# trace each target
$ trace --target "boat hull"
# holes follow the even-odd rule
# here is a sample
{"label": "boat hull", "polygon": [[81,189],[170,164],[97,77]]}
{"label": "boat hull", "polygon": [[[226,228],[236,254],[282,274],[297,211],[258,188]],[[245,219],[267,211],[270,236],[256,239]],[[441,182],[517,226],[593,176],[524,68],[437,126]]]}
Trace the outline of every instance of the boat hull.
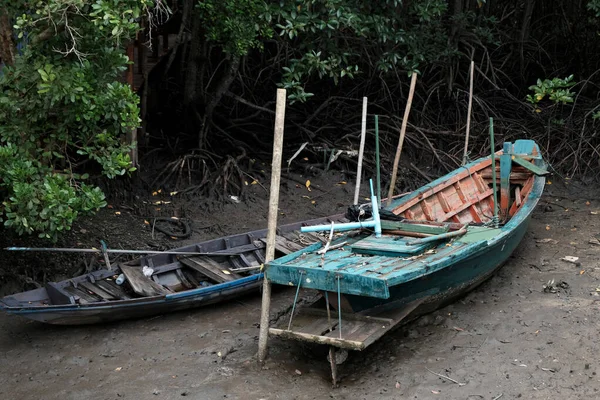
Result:
{"label": "boat hull", "polygon": [[402,306],[422,298],[426,299],[413,313],[420,314],[433,311],[464,295],[491,277],[508,259],[520,243],[527,230],[531,218],[529,215],[500,240],[491,243],[459,262],[450,265],[438,271],[415,280],[395,286],[389,288],[390,299],[382,299],[371,297],[351,295],[345,295],[354,312],[361,312],[368,311],[378,313]]}
{"label": "boat hull", "polygon": [[145,317],[200,307],[225,301],[247,294],[256,292],[262,283],[263,274],[258,274],[247,279],[190,291],[152,298],[144,298],[112,304],[96,304],[84,306],[50,306],[46,308],[19,308],[5,307],[4,310],[9,314],[17,315],[40,322],[57,325],[78,325],[102,323]]}
{"label": "boat hull", "polygon": [[[76,325],[102,323],[151,316],[214,304],[252,293],[258,292],[263,280],[262,266],[254,265],[248,275],[231,280],[179,291],[173,291],[163,294],[133,297],[117,300],[89,302],[55,302],[49,290],[53,287],[63,291],[71,286],[87,288],[95,282],[110,278],[114,278],[121,273],[120,267],[114,266],[113,270],[101,270],[85,275],[56,283],[49,283],[46,287],[3,297],[0,301],[0,309],[9,314],[16,315],[40,322],[59,325]],[[207,252],[223,262],[216,266],[224,270],[231,260],[243,258],[247,261],[252,257],[260,262],[264,261],[266,246],[256,246],[266,238],[267,230],[263,229],[211,240],[183,247],[175,250],[181,252]],[[175,254],[161,253],[132,261],[141,269],[145,265],[149,265],[156,271],[163,269],[170,272],[175,267],[183,266]],[[339,214],[328,217],[284,225],[278,228],[278,239],[284,239],[279,236],[298,232],[301,226],[309,224],[338,222],[344,219],[344,215]],[[278,242],[277,251],[282,252],[285,246]],[[217,254],[226,251],[225,255]]]}

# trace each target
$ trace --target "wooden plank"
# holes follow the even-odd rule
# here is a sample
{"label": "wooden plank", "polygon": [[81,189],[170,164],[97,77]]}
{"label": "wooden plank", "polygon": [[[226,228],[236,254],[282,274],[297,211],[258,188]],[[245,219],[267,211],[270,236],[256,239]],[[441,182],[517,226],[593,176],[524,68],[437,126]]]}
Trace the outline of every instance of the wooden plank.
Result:
{"label": "wooden plank", "polygon": [[[441,191],[437,193],[437,197],[443,211],[446,213],[450,212],[452,209],[443,191]],[[452,217],[454,221],[460,223],[460,218],[456,215]]]}
{"label": "wooden plank", "polygon": [[520,207],[521,205],[521,190],[519,186],[518,185],[515,189],[515,202],[517,207]]}
{"label": "wooden plank", "polygon": [[[393,311],[386,316],[390,317],[388,321],[382,321],[378,319],[371,321],[362,321],[353,319],[354,323],[349,322],[347,314],[342,315],[342,339],[338,339],[339,331],[330,332],[325,335],[317,335],[291,330],[272,328],[268,329],[271,335],[308,342],[322,344],[353,350],[363,350],[397,325],[421,304],[426,300],[422,298]],[[349,336],[344,335],[344,326],[348,327]]]}
{"label": "wooden plank", "polygon": [[428,220],[436,220],[435,215],[434,217],[433,212],[426,199],[423,199],[420,203],[421,209],[422,209],[425,216]]}
{"label": "wooden plank", "polygon": [[[378,327],[382,324],[378,323],[370,322],[354,320],[350,320],[342,319],[341,334],[342,339],[348,339],[355,332],[362,329],[365,325],[373,327],[373,326]],[[340,338],[340,329],[338,324],[335,330],[325,333],[323,336]]]}
{"label": "wooden plank", "polygon": [[363,324],[362,326],[346,335],[343,334],[343,337],[348,340],[361,342],[365,342],[370,337],[376,334],[380,330],[386,328],[390,324]]}
{"label": "wooden plank", "polygon": [[104,280],[100,280],[96,282],[96,284],[106,291],[110,293],[117,298],[124,300],[128,299],[132,298],[131,297],[127,295],[123,288],[122,288],[111,281]]}
{"label": "wooden plank", "polygon": [[316,242],[326,243],[327,241],[327,239],[320,235],[314,232],[306,232],[301,234],[303,235],[303,236],[312,243],[318,243]]}
{"label": "wooden plank", "polygon": [[[455,215],[470,207],[471,207],[472,203],[466,203],[449,213],[443,216],[444,220],[448,220],[449,219]],[[489,188],[489,190],[481,194],[477,195],[477,202],[479,202],[483,201],[488,198],[493,194],[493,190]]]}
{"label": "wooden plank", "polygon": [[421,233],[428,234],[439,234],[447,232],[450,228],[446,225],[442,226],[414,223],[409,223],[402,221],[392,221],[382,220],[381,223],[382,230],[399,230],[409,232]]}
{"label": "wooden plank", "polygon": [[106,301],[109,301],[117,299],[111,294],[99,287],[94,284],[87,282],[81,282],[80,281],[79,286],[81,286],[87,290],[97,295]]}
{"label": "wooden plank", "polygon": [[[477,207],[477,206],[472,204],[469,208],[470,213],[472,218],[475,222],[479,223],[483,222],[483,218],[482,213]],[[469,201],[466,197],[459,182],[457,182],[454,186],[455,189],[458,195],[460,200],[464,203],[469,203]]]}
{"label": "wooden plank", "polygon": [[549,171],[537,166],[534,164],[526,160],[522,157],[517,155],[512,155],[511,160],[512,158],[512,161],[526,168],[536,175],[541,176],[545,176],[549,174]]}
{"label": "wooden plank", "polygon": [[496,237],[502,233],[502,229],[498,228],[485,227],[471,226],[466,234],[457,240],[463,243],[474,243],[482,241],[486,241],[492,239]]}
{"label": "wooden plank", "polygon": [[404,220],[403,223],[417,224],[433,226],[441,226],[446,227],[446,226],[451,230],[458,230],[463,228],[465,224],[459,223],[448,222],[440,221],[435,221],[413,220]]}
{"label": "wooden plank", "polygon": [[[524,181],[528,179],[531,175],[531,173],[529,172],[514,172],[514,167],[513,170],[510,174],[510,180],[511,182],[516,181]],[[489,172],[485,172],[481,174],[482,178],[489,180],[491,180],[493,176],[492,175],[491,171]]]}
{"label": "wooden plank", "polygon": [[[299,244],[286,239],[282,236],[276,236],[275,249],[280,252],[286,255],[290,254],[297,251],[302,250],[305,246]],[[259,239],[266,243],[266,238]]]}
{"label": "wooden plank", "polygon": [[329,331],[329,329],[336,327],[338,321],[335,317],[334,311],[332,311],[332,319],[330,323],[327,317],[323,317],[312,320],[309,324],[301,326],[296,329],[297,331],[309,334],[318,335],[322,335]]}
{"label": "wooden plank", "polygon": [[87,303],[93,303],[100,302],[100,298],[98,296],[92,295],[85,291],[74,287],[75,286],[68,286],[64,288],[65,291],[79,298],[80,303],[84,304]]}
{"label": "wooden plank", "polygon": [[480,174],[476,173],[472,175],[472,179],[479,192],[482,193],[486,192],[489,188],[487,184],[483,179]]}
{"label": "wooden plank", "polygon": [[[388,318],[384,318],[373,316],[364,315],[353,313],[343,313],[343,320],[351,320],[371,322],[384,323],[392,323],[394,319]],[[305,307],[307,308],[302,308],[301,313],[318,316],[327,316],[327,311],[323,309],[319,309],[311,307]],[[337,316],[337,311],[332,310],[332,319],[334,315]],[[335,322],[337,323],[337,318]]]}
{"label": "wooden plank", "polygon": [[136,267],[121,265],[120,268],[135,293],[141,296],[148,297],[168,294],[172,292],[163,287],[144,275],[141,267]]}
{"label": "wooden plank", "polygon": [[423,238],[431,236],[433,236],[432,234],[428,234],[413,232],[398,230],[385,230],[385,233],[399,236],[403,236],[419,238]]}
{"label": "wooden plank", "polygon": [[209,257],[203,256],[197,257],[181,257],[180,262],[189,267],[197,271],[218,283],[227,282],[241,278],[241,276],[230,271]]}
{"label": "wooden plank", "polygon": [[396,256],[404,254],[415,254],[420,252],[429,246],[429,244],[415,245],[415,246],[406,244],[406,241],[400,240],[396,237],[391,235],[382,235],[382,237],[378,238],[371,236],[351,244],[352,251],[356,253],[384,255]]}
{"label": "wooden plank", "polygon": [[[485,193],[488,189],[491,190],[487,184],[483,179],[480,174],[475,174],[474,176],[473,174],[473,179],[478,186],[479,190],[481,193]],[[491,196],[487,198],[487,199],[490,209],[490,210],[494,210],[495,205],[494,204],[493,196]]]}
{"label": "wooden plank", "polygon": [[352,350],[362,350],[366,347],[363,343],[359,342],[341,339],[330,337],[299,332],[275,328],[269,328],[269,335],[278,336],[288,339],[292,339],[321,344]]}
{"label": "wooden plank", "polygon": [[193,285],[187,278],[181,269],[178,269],[174,271],[177,277],[178,277],[182,284],[185,288],[187,290],[191,289],[197,286],[198,285]]}
{"label": "wooden plank", "polygon": [[513,203],[510,209],[509,210],[509,216],[513,216],[518,210],[520,208],[527,197],[533,186],[534,179],[533,175],[524,185],[522,190],[520,190],[520,196],[521,200],[518,206],[516,199]]}
{"label": "wooden plank", "polygon": [[447,213],[447,212],[451,211],[451,208],[445,195],[443,192],[444,191],[441,191],[437,193],[437,197],[439,202],[441,206],[443,211]]}
{"label": "wooden plank", "polygon": [[389,316],[394,321],[386,328],[382,326],[383,329],[380,329],[373,333],[367,338],[363,342],[365,346],[368,346],[374,342],[395,326],[397,325],[408,316],[420,305],[428,298],[422,298],[414,301],[410,303],[403,307],[397,309],[392,312]]}

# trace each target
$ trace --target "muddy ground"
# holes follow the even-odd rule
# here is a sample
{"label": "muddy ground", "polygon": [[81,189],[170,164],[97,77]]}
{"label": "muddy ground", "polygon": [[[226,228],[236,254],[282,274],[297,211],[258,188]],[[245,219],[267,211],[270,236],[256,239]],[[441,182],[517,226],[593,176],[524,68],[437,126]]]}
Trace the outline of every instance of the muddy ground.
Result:
{"label": "muddy ground", "polygon": [[[0,314],[0,399],[399,399],[589,399],[600,398],[598,342],[600,293],[600,206],[598,192],[581,183],[559,184],[552,177],[524,240],[507,264],[492,278],[460,301],[388,334],[362,353],[353,353],[341,368],[342,381],[339,388],[331,388],[324,348],[271,339],[270,358],[262,369],[256,363],[260,298],[257,293],[226,304],[143,319],[98,326],[66,327],[50,326]],[[147,203],[143,211],[114,203],[96,217],[81,221],[60,244],[90,246],[104,237],[111,247],[164,248],[266,226],[267,191],[256,183],[247,202],[220,205],[185,201],[160,194],[140,198]],[[282,223],[344,211],[353,189],[340,174],[333,173],[320,178],[310,177],[312,192],[305,187],[305,177],[294,175],[285,181],[280,207]],[[156,215],[176,214],[193,219],[195,232],[189,240],[171,240],[145,224],[151,211]],[[39,277],[39,266],[64,263],[65,257],[80,257],[82,269],[90,262],[79,256],[60,255],[49,258],[38,256],[20,273]],[[290,304],[294,293],[285,287],[274,292],[273,311],[283,310]],[[4,294],[18,288],[6,278],[11,255],[2,254],[4,275]],[[565,256],[580,257],[576,264],[560,260]],[[543,285],[552,280],[555,286],[544,292]],[[174,201],[168,204],[154,205],[155,201]],[[64,275],[74,272],[66,267]]]}

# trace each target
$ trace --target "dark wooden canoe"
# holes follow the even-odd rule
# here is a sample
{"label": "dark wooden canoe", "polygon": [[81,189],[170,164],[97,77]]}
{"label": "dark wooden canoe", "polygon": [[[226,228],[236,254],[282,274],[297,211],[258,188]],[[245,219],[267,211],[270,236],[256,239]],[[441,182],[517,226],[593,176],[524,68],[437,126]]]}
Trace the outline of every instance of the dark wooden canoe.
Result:
{"label": "dark wooden canoe", "polygon": [[[332,244],[347,242],[344,246],[319,254],[322,244],[317,243],[307,248],[275,260],[267,265],[266,277],[274,283],[316,289],[323,293],[322,301],[302,310],[269,331],[271,335],[334,346],[341,349],[362,350],[395,326],[413,316],[431,311],[474,288],[492,275],[508,258],[521,241],[526,231],[533,211],[544,189],[546,170],[537,145],[531,140],[520,140],[515,143],[506,143],[503,151],[496,153],[494,166],[490,156],[464,166],[394,202],[382,212],[382,233],[381,238],[364,229],[351,235],[340,235]],[[494,218],[493,167],[497,170],[498,224]]]}
{"label": "dark wooden canoe", "polygon": [[[185,256],[169,254],[156,254],[115,266],[110,270],[101,270],[56,283],[50,282],[42,288],[7,296],[0,300],[0,308],[9,313],[46,323],[66,325],[88,324],[148,316],[216,303],[254,291],[261,285],[263,276],[260,266],[264,264],[266,229],[219,238],[176,249],[179,252],[197,252],[205,255]],[[276,255],[288,254],[322,240],[319,234],[300,234],[300,226],[343,221],[342,214],[329,217],[285,225],[278,228]],[[144,265],[153,270],[148,278],[143,272]],[[126,279],[120,286],[116,281],[121,273]]]}

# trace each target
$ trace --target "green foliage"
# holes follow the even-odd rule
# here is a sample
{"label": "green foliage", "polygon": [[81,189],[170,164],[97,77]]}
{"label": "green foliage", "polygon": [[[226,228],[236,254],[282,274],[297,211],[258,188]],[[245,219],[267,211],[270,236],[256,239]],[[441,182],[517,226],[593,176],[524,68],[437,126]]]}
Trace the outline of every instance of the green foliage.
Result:
{"label": "green foliage", "polygon": [[596,17],[600,17],[600,0],[590,0],[587,4],[587,8],[594,13]]}
{"label": "green foliage", "polygon": [[526,99],[530,103],[535,105],[541,102],[546,96],[555,104],[562,103],[560,104],[572,103],[574,93],[569,89],[576,84],[573,80],[573,75],[571,75],[565,79],[555,78],[551,80],[547,79],[543,81],[539,78],[536,84],[529,87],[529,91],[533,91],[533,95],[527,95]]}
{"label": "green foliage", "polygon": [[[449,46],[447,13],[448,3],[442,0],[421,0],[409,2],[390,0],[367,2],[360,0],[294,0],[290,1],[268,0],[203,0],[196,3],[207,43],[222,48],[226,53],[243,56],[253,49],[264,49],[267,43],[276,41],[285,55],[280,85],[288,90],[288,99],[292,102],[306,100],[313,95],[305,91],[307,81],[312,77],[330,80],[336,85],[344,78],[353,78],[368,71],[371,74],[397,74],[398,69],[406,71],[409,75],[422,66],[444,60],[461,57],[457,47]],[[491,18],[478,18],[473,11],[453,15],[462,21],[450,21],[460,25],[483,42],[493,41],[493,34],[490,28],[496,22]]]}
{"label": "green foliage", "polygon": [[16,16],[14,29],[25,45],[14,66],[3,70],[0,79],[0,192],[3,197],[4,224],[23,234],[38,233],[40,237],[55,238],[58,233],[69,229],[78,214],[92,212],[106,205],[103,193],[96,187],[83,182],[89,177],[84,168],[100,169],[101,174],[110,178],[134,171],[129,156],[131,146],[124,144],[124,135],[139,125],[138,98],[128,86],[117,81],[129,62],[121,45],[134,36],[139,27],[139,17],[148,12],[154,3],[149,0],[57,0],[33,2],[0,0],[0,5]]}
{"label": "green foliage", "polygon": [[239,56],[246,55],[252,48],[262,48],[262,39],[271,38],[273,31],[269,25],[270,19],[267,4],[261,0],[201,0],[196,6],[200,13],[207,40],[222,47],[225,52]]}
{"label": "green foliage", "polygon": [[290,56],[289,64],[284,67],[281,86],[289,90],[289,101],[306,101],[312,94],[305,92],[305,83],[310,76],[315,75],[321,79],[328,78],[336,84],[345,77],[352,78],[364,72],[366,57],[377,71],[386,73],[399,68],[409,72],[416,71],[424,61],[433,61],[448,54],[447,38],[442,29],[442,17],[447,9],[447,2],[440,0],[426,0],[411,2],[407,7],[401,1],[391,0],[376,2],[366,2],[358,0],[320,0],[270,3],[269,14],[275,21],[275,29],[281,41],[285,42]]}

